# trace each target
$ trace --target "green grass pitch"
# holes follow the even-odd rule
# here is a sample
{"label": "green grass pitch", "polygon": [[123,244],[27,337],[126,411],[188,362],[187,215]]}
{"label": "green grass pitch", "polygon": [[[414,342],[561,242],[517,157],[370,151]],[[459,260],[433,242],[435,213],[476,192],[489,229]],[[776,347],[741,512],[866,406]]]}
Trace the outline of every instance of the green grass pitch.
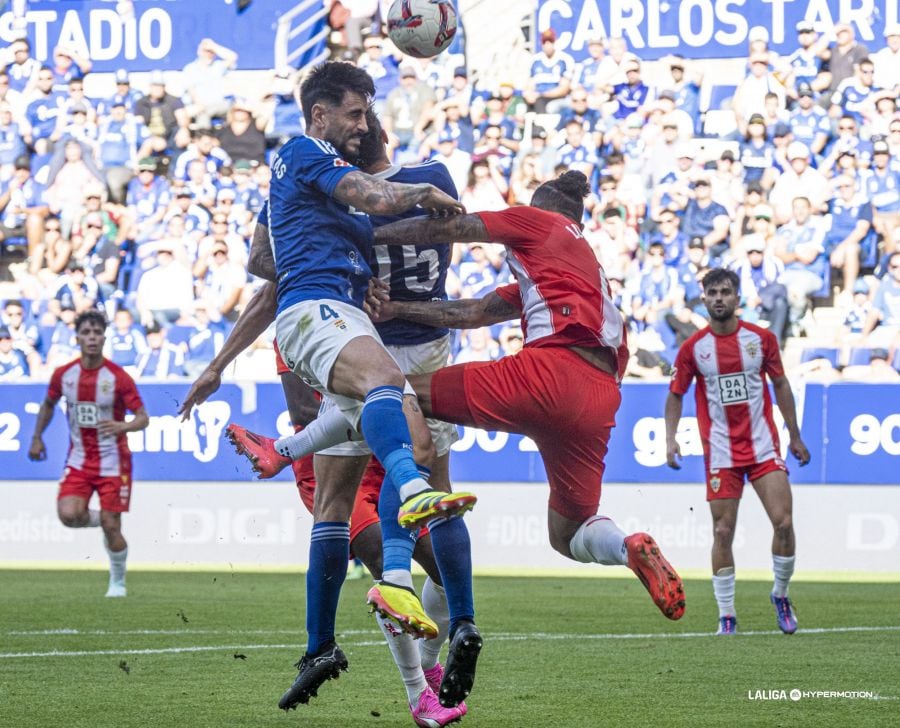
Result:
{"label": "green grass pitch", "polygon": [[[729,639],[712,636],[717,616],[708,580],[687,581],[687,615],[675,624],[660,616],[635,578],[478,577],[475,584],[479,623],[486,641],[464,725],[491,728],[545,726],[888,726],[900,720],[900,584],[796,583],[792,589],[802,632],[790,637],[777,633],[766,582],[738,581],[737,600],[740,634]],[[351,671],[323,686],[312,703],[286,715],[276,708],[277,700],[292,681],[303,641],[303,576],[289,574],[132,572],[128,599],[104,599],[106,575],[99,572],[4,571],[0,575],[0,727],[88,727],[323,726],[412,726],[400,678],[364,601],[368,581],[346,582],[339,610],[339,641],[349,658]],[[756,691],[869,691],[876,699],[802,697],[799,701],[751,699]]]}

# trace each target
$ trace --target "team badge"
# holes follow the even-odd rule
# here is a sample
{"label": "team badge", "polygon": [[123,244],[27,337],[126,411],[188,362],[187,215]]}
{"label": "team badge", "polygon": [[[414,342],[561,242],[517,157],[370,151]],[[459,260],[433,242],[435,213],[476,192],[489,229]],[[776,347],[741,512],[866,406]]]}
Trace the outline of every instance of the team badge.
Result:
{"label": "team badge", "polygon": [[339,157],[335,157],[333,161],[333,167],[352,167],[352,165],[343,159]]}
{"label": "team badge", "polygon": [[720,477],[716,475],[710,478],[710,487],[713,492],[717,494],[720,489],[721,485]]}
{"label": "team badge", "polygon": [[108,381],[102,381],[99,387],[100,391],[103,395],[107,395],[111,393],[113,387],[113,383]]}
{"label": "team badge", "polygon": [[759,352],[759,347],[757,342],[753,341],[748,341],[745,347],[747,354],[751,359],[755,359]]}

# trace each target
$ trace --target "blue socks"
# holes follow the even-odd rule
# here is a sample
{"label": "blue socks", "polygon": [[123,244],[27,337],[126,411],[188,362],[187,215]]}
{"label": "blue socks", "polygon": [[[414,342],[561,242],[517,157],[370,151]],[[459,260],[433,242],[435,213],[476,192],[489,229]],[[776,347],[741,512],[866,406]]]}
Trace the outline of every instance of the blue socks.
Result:
{"label": "blue socks", "polygon": [[374,454],[382,464],[395,488],[398,489],[407,483],[420,477],[413,459],[411,437],[403,410],[403,391],[399,388],[391,386],[381,386],[373,389],[367,394],[361,418],[361,428],[366,441]]}
{"label": "blue socks", "polygon": [[[412,556],[416,541],[416,533],[399,525],[397,519],[401,501],[399,492],[391,481],[390,476],[386,474],[379,495],[378,511],[381,524],[383,559],[382,578],[386,581],[404,586],[412,587],[410,572]],[[390,572],[404,572],[405,578],[399,574]]]}
{"label": "blue socks", "polygon": [[450,617],[450,636],[454,633],[457,625],[462,620],[474,621],[474,603],[472,587],[472,570],[470,541],[467,528],[461,517],[455,516],[448,519],[443,517],[431,520],[428,525],[435,558],[439,568],[448,604]]}
{"label": "blue socks", "polygon": [[318,522],[313,525],[311,535],[308,570],[306,580],[307,591],[306,598],[307,613],[306,622],[308,637],[307,652],[314,655],[329,642],[334,640],[335,622],[336,614],[341,588],[346,576],[349,557],[349,524],[345,522]]}

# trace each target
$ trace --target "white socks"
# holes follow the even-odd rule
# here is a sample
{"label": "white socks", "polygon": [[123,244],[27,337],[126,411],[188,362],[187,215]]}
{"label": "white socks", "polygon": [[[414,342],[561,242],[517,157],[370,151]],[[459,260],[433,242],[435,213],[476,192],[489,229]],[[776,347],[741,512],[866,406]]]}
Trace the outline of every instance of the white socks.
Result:
{"label": "white socks", "polygon": [[772,593],[775,597],[787,597],[789,582],[794,572],[795,556],[782,556],[773,554],[772,558],[773,562],[774,582]]}
{"label": "white socks", "polygon": [[572,538],[569,545],[570,551],[575,560],[584,563],[598,563],[606,565],[627,565],[627,550],[624,543],[625,535],[610,518],[599,516],[593,516],[585,521]]}
{"label": "white socks", "polygon": [[128,551],[127,547],[121,551],[116,552],[111,551],[104,537],[104,545],[108,554],[110,563],[110,575],[109,580],[110,584],[125,585],[126,565]]}
{"label": "white socks", "polygon": [[276,440],[274,447],[277,452],[283,456],[295,460],[315,452],[349,441],[360,441],[364,438],[361,433],[357,432],[338,407],[334,406],[326,410],[320,410],[319,416],[299,432]]}
{"label": "white socks", "polygon": [[386,619],[376,612],[375,617],[386,639],[394,660],[400,672],[407,694],[409,704],[415,705],[420,694],[426,689],[427,685],[420,662],[419,651],[412,636],[402,631],[392,622]]}
{"label": "white socks", "polygon": [[434,490],[425,479],[419,477],[407,482],[398,489],[401,503],[416,494],[428,490]]}
{"label": "white socks", "polygon": [[414,589],[413,579],[410,571],[405,569],[392,569],[388,570],[384,570],[381,577],[382,581],[387,583],[412,589]]}
{"label": "white socks", "polygon": [[718,570],[712,577],[713,591],[718,605],[720,617],[736,615],[734,600],[735,600],[735,571],[734,567],[726,567]]}
{"label": "white socks", "polygon": [[450,620],[449,609],[444,589],[428,577],[423,585],[421,602],[426,613],[438,625],[438,635],[432,639],[422,639],[418,641],[422,669],[426,671],[433,668],[438,663],[441,649],[448,637]]}

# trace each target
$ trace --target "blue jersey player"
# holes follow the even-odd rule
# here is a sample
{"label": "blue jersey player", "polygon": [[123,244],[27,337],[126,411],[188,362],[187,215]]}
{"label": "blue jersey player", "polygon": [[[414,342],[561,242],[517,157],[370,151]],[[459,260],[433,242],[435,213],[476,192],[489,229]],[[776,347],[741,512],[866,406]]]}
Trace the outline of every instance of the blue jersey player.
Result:
{"label": "blue jersey player", "polygon": [[[359,429],[387,472],[386,480],[402,502],[400,525],[416,527],[434,518],[464,513],[474,504],[474,495],[433,491],[417,469],[412,454],[412,441],[403,408],[404,374],[382,344],[374,326],[361,308],[370,275],[371,224],[367,214],[396,215],[418,206],[438,214],[453,214],[463,210],[456,200],[432,185],[385,182],[364,173],[346,160],[358,157],[361,139],[368,129],[366,113],[375,87],[366,73],[349,63],[326,63],[316,68],[302,84],[301,95],[308,135],[289,140],[273,158],[269,211],[271,245],[257,245],[251,251],[249,271],[277,283],[276,337],[284,360],[294,372],[323,394],[329,395],[346,420]],[[308,644],[296,682],[279,703],[286,710],[306,701],[323,682],[346,668],[346,658],[334,642],[334,618],[349,551],[348,521],[355,490],[332,482],[318,484],[306,590],[314,611],[307,613]],[[460,550],[457,543],[445,551],[433,537],[435,554],[441,569],[457,573]],[[427,436],[421,412],[417,409],[410,415],[421,424]],[[459,533],[458,525],[446,530]]]}

